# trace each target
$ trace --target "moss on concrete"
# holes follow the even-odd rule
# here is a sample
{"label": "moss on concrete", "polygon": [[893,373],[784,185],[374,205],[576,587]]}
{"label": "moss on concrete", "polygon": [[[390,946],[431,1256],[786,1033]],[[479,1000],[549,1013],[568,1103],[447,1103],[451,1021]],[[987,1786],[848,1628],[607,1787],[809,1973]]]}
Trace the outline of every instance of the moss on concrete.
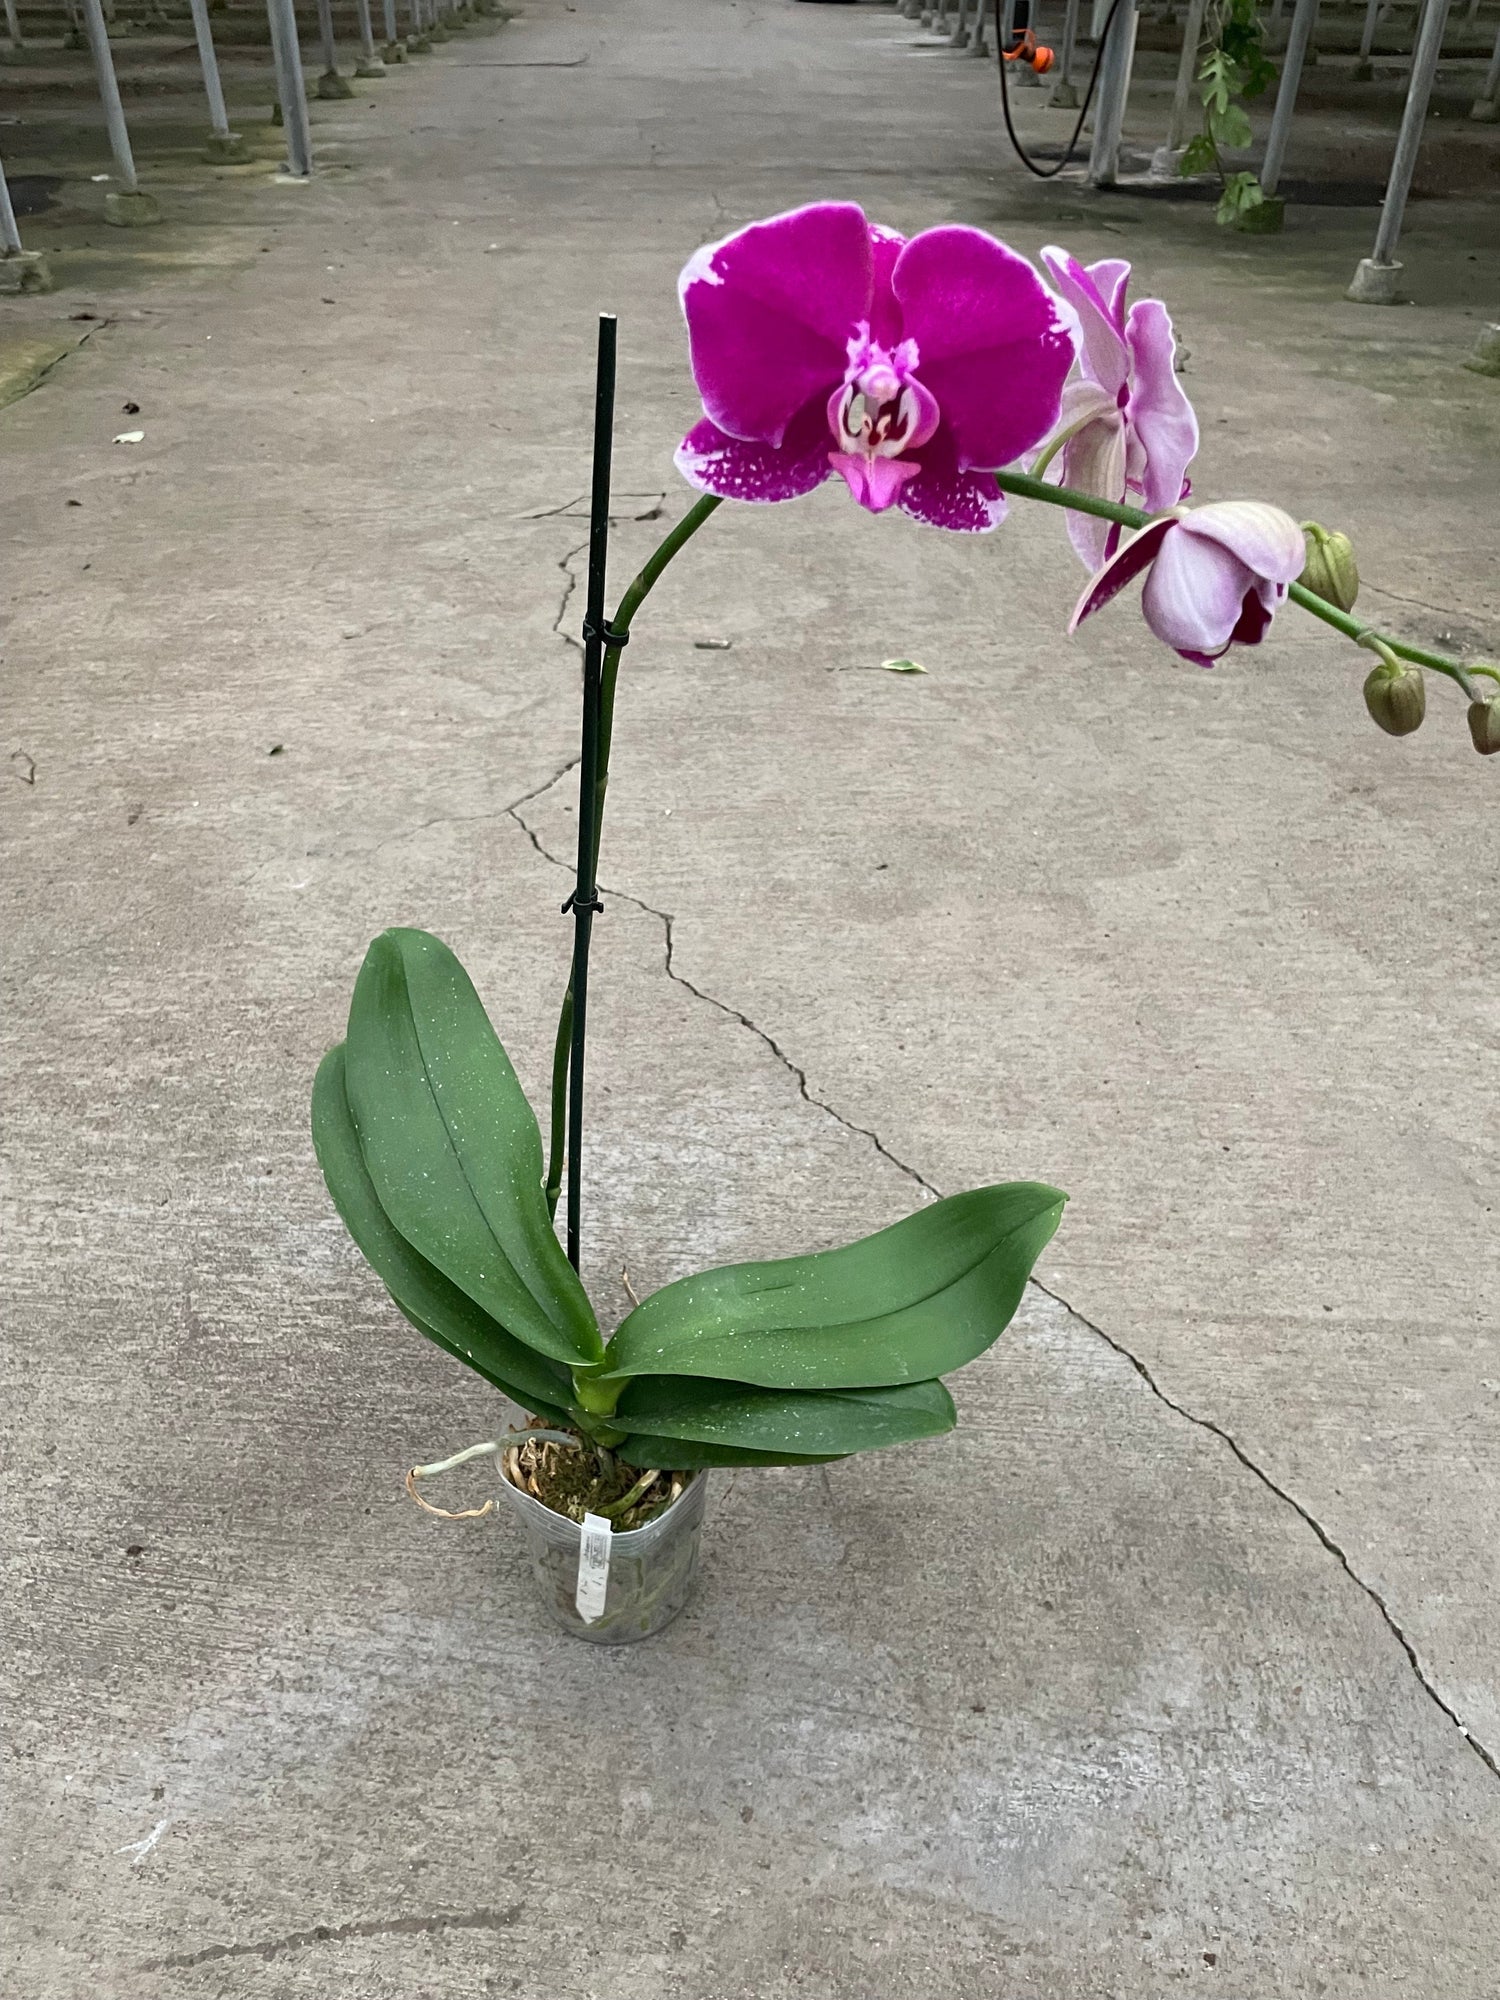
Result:
{"label": "moss on concrete", "polygon": [[78,341],[66,337],[17,334],[0,341],[0,407],[15,402],[35,388],[57,364],[74,350]]}

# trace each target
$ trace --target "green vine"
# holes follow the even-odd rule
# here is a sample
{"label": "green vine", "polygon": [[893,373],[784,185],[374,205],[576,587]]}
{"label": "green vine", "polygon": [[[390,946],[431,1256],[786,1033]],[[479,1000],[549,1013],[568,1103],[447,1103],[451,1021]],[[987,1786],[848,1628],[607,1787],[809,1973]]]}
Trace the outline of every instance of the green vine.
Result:
{"label": "green vine", "polygon": [[1263,94],[1278,72],[1264,50],[1264,33],[1256,0],[1215,0],[1205,15],[1205,51],[1198,76],[1204,123],[1185,148],[1178,171],[1186,177],[1209,171],[1218,174],[1222,190],[1215,217],[1221,226],[1235,226],[1247,212],[1262,205],[1266,198],[1256,174],[1248,171],[1227,172],[1220,149],[1243,150],[1252,144],[1252,132],[1244,104]]}

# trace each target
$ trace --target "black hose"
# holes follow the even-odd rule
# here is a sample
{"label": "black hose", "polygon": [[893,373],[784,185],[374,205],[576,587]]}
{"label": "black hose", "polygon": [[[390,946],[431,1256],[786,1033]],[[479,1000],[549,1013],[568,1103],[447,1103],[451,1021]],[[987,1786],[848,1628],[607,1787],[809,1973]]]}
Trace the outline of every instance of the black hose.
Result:
{"label": "black hose", "polygon": [[1009,98],[1002,0],[993,0],[997,56],[1000,74],[1000,91],[1005,127],[1012,146],[1024,167],[1033,175],[1044,180],[1056,177],[1070,164],[1082,132],[1099,76],[1104,54],[1121,0],[1112,0],[1103,30],[1098,41],[1093,66],[1075,127],[1062,156],[1055,164],[1045,167],[1038,165],[1022,144],[1014,126]]}

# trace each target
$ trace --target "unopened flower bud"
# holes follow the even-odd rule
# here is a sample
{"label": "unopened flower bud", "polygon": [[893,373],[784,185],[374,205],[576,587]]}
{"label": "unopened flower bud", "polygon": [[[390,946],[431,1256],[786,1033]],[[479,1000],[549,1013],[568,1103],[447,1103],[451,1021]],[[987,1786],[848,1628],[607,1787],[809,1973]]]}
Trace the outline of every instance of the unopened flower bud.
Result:
{"label": "unopened flower bud", "polygon": [[1500,694],[1471,704],[1468,711],[1469,727],[1474,746],[1482,755],[1491,755],[1500,752]]}
{"label": "unopened flower bud", "polygon": [[[1421,726],[1425,716],[1425,679],[1420,669],[1393,659],[1379,663],[1364,682],[1364,696],[1370,715],[1387,734],[1402,736],[1411,733]],[[1500,733],[1497,733],[1496,747],[1500,747]]]}
{"label": "unopened flower bud", "polygon": [[1353,608],[1358,594],[1359,578],[1352,542],[1341,532],[1327,530],[1315,522],[1302,523],[1307,546],[1307,562],[1298,580],[1302,586],[1347,613]]}

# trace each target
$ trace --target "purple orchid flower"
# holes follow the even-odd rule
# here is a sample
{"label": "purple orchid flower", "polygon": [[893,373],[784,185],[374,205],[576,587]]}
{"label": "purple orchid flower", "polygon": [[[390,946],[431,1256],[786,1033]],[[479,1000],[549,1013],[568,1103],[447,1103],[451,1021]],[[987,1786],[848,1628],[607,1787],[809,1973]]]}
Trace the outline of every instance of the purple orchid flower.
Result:
{"label": "purple orchid flower", "polygon": [[[1062,484],[1116,503],[1137,502],[1153,513],[1176,505],[1189,491],[1186,473],[1200,442],[1197,420],[1174,369],[1175,343],[1170,316],[1160,300],[1139,300],[1125,313],[1125,295],[1132,267],[1124,260],[1103,260],[1086,267],[1061,248],[1046,246],[1040,254],[1058,291],[1076,314],[1081,329],[1080,376],[1064,392],[1059,423]],[[1084,514],[1068,513],[1068,531],[1076,551],[1092,570],[1114,554],[1123,533],[1119,525]]]}
{"label": "purple orchid flower", "polygon": [[681,274],[680,294],[689,332],[692,366],[706,414],[680,445],[675,461],[690,485],[742,501],[775,502],[806,494],[837,471],[860,504],[876,514],[896,505],[918,520],[955,531],[984,532],[1002,520],[1006,503],[987,474],[1013,462],[1053,429],[1076,348],[1072,316],[1019,254],[974,228],[949,224],[906,240],[870,223],[855,204],[828,202],[770,218],[698,251]]}
{"label": "purple orchid flower", "polygon": [[1300,525],[1278,508],[1264,503],[1241,501],[1211,504],[1195,510],[1178,507],[1131,534],[1091,580],[1073,613],[1068,632],[1110,601],[1137,573],[1149,569],[1141,601],[1151,631],[1190,662],[1207,668],[1233,644],[1259,644],[1306,562],[1306,546]]}

